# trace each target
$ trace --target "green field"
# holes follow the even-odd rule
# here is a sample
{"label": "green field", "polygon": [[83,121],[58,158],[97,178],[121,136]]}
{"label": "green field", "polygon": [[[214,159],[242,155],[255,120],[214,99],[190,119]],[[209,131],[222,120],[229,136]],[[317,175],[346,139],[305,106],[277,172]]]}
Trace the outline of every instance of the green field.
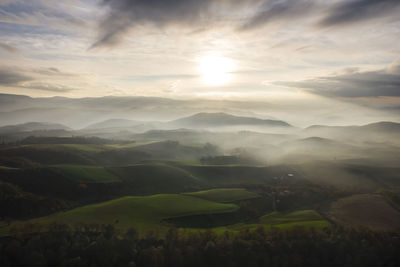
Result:
{"label": "green field", "polygon": [[120,145],[118,144],[106,145],[106,147],[117,149],[133,148],[147,145],[155,143],[158,143],[162,141],[148,141],[146,142],[134,142],[127,144]]}
{"label": "green field", "polygon": [[62,145],[57,145],[59,146],[74,149],[80,151],[91,153],[95,153],[104,151],[109,149],[108,147],[104,145],[88,144],[60,144]]}
{"label": "green field", "polygon": [[295,227],[318,228],[324,228],[329,227],[332,225],[320,215],[313,210],[302,210],[289,213],[285,213],[273,212],[265,215],[259,218],[258,222],[249,224],[250,223],[241,223],[220,227],[214,228],[215,232],[222,233],[225,231],[231,231],[236,232],[248,229],[253,230],[261,226],[267,231],[268,231],[274,228],[278,228],[283,230],[288,229]]}
{"label": "green field", "polygon": [[63,148],[69,149],[67,148],[69,148],[77,150],[86,151],[86,150],[90,151],[94,150],[91,148],[98,147],[103,147],[103,145],[83,144],[29,144],[25,145],[21,145],[11,148],[14,149],[32,148],[40,150],[63,150]]}
{"label": "green field", "polygon": [[0,170],[16,170],[19,168],[8,167],[4,166],[0,166]]}
{"label": "green field", "polygon": [[298,225],[320,227],[324,227],[330,225],[322,216],[313,210],[300,210],[302,211],[297,211],[289,213],[281,213],[275,212],[265,215],[260,218],[260,224],[276,226],[280,228],[288,228],[294,225]]}
{"label": "green field", "polygon": [[71,180],[75,181],[79,183],[105,183],[120,182],[120,179],[116,176],[109,172],[103,167],[86,166],[78,165],[57,165],[49,167],[49,168]]}
{"label": "green field", "polygon": [[160,194],[141,197],[134,196],[121,198],[98,204],[90,205],[78,208],[38,219],[32,220],[33,223],[48,224],[53,222],[72,223],[70,224],[83,223],[114,224],[118,220],[117,227],[122,228],[135,227],[141,231],[153,230],[154,229],[166,230],[168,228],[161,224],[161,220],[169,218],[192,215],[234,212],[239,208],[233,204],[226,204],[218,203],[194,197],[177,194]]}
{"label": "green field", "polygon": [[107,169],[118,177],[136,193],[139,194],[173,193],[179,193],[185,191],[186,188],[191,187],[198,188],[201,181],[186,170],[170,165],[159,163],[154,163],[150,164],[138,164],[122,167],[111,167]]}
{"label": "green field", "polygon": [[219,189],[214,189],[196,192],[189,193],[185,193],[185,195],[187,195],[197,197],[208,200],[218,202],[230,202],[242,200],[247,199],[255,198],[259,197],[259,195],[255,193],[247,191],[246,189],[240,188],[223,188]]}
{"label": "green field", "polygon": [[[89,205],[77,208],[69,211],[57,213],[49,216],[31,220],[27,222],[42,225],[48,225],[52,223],[83,224],[113,224],[120,229],[126,229],[130,227],[135,227],[140,233],[144,234],[151,229],[163,235],[171,225],[161,222],[166,219],[195,215],[230,213],[236,211],[240,208],[234,204],[220,203],[182,194],[160,194],[148,196],[132,196],[116,199],[98,204]],[[256,223],[240,223],[209,229],[221,234],[226,231],[237,232],[248,229],[253,230],[261,226],[267,231],[274,228],[287,229],[299,226],[313,228],[322,228],[329,227],[330,223],[323,218],[316,212],[312,210],[304,210],[288,213],[282,213],[274,212],[260,217]],[[7,228],[3,228],[2,234],[6,234],[12,228],[21,226],[24,224],[16,223]],[[184,231],[203,231],[208,229],[190,228],[180,228]],[[250,193],[242,189],[237,189],[231,192],[239,192],[243,195]],[[196,192],[201,195],[207,195],[210,191],[215,194],[214,190]],[[226,194],[231,190],[221,189],[219,193],[223,192]]]}

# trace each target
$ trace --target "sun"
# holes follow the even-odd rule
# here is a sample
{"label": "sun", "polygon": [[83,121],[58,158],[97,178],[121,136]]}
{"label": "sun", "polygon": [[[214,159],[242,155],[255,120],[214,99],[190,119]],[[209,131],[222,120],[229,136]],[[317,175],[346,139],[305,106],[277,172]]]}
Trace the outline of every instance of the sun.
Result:
{"label": "sun", "polygon": [[210,86],[221,86],[226,84],[230,82],[232,78],[231,72],[235,70],[235,65],[234,61],[226,57],[214,54],[215,55],[207,55],[202,57],[198,59],[198,69],[202,76],[202,79],[204,83]]}

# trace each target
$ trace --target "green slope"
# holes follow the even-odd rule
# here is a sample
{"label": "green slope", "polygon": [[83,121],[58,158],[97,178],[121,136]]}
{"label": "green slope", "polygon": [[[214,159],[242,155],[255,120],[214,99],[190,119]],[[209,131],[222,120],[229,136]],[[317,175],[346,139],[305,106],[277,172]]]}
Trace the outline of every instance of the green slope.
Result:
{"label": "green slope", "polygon": [[196,192],[188,193],[184,194],[186,195],[193,196],[212,201],[219,202],[230,202],[247,199],[255,198],[259,197],[259,195],[255,193],[247,191],[246,189],[240,188],[223,188],[219,189],[214,189]]}
{"label": "green slope", "polygon": [[69,145],[47,144],[36,144],[34,145],[24,145],[0,149],[0,157],[4,157],[13,158],[17,157],[20,158],[24,158],[36,163],[45,164],[72,164],[91,165],[95,163],[91,156],[93,148],[88,145]]}
{"label": "green slope", "polygon": [[300,225],[304,224],[309,225],[315,224],[315,226],[319,226],[322,221],[326,222],[321,216],[321,215],[316,212],[312,210],[300,210],[302,211],[297,211],[289,213],[281,213],[275,212],[265,215],[260,218],[260,223],[262,224],[282,226],[288,224],[294,224]]}
{"label": "green slope", "polygon": [[125,144],[119,145],[121,144],[106,145],[107,147],[115,149],[135,148],[152,144],[162,142],[160,141],[149,141],[145,142],[136,142]]}
{"label": "green slope", "polygon": [[260,226],[264,227],[267,231],[273,228],[285,229],[289,229],[295,227],[318,228],[324,228],[332,225],[319,214],[313,210],[302,210],[288,213],[284,213],[274,212],[267,214],[259,218],[258,222],[253,224],[242,223],[231,225],[224,227],[219,227],[214,229],[218,232],[222,232],[227,230],[232,231],[239,231],[248,229],[253,230]]}
{"label": "green slope", "polygon": [[109,172],[103,167],[86,166],[78,165],[57,165],[49,168],[65,177],[79,183],[105,183],[120,182],[119,178],[113,174]]}
{"label": "green slope", "polygon": [[225,204],[213,202],[194,197],[177,194],[160,194],[151,196],[139,197],[125,197],[98,204],[90,205],[74,209],[63,213],[59,213],[32,221],[44,224],[55,222],[70,223],[86,223],[113,224],[118,221],[117,226],[122,228],[135,227],[142,231],[153,229],[162,229],[166,227],[161,224],[161,220],[168,218],[191,215],[221,213],[233,212],[237,210],[238,206],[231,204]]}
{"label": "green slope", "polygon": [[156,164],[140,164],[123,167],[115,167],[107,168],[109,171],[121,179],[128,187],[132,189],[131,193],[140,194],[172,193],[178,193],[187,191],[190,189],[195,190],[200,186],[201,182],[189,172],[183,169],[177,167],[164,164]]}

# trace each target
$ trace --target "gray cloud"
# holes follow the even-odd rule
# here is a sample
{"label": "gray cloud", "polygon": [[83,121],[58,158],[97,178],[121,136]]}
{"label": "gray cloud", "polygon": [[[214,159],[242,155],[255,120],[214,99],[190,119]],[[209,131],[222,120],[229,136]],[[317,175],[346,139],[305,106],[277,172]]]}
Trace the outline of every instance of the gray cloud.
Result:
{"label": "gray cloud", "polygon": [[77,89],[71,87],[53,83],[43,82],[37,81],[37,77],[31,76],[31,74],[37,73],[48,76],[56,75],[60,75],[60,71],[56,68],[51,68],[35,70],[31,72],[27,72],[26,70],[15,68],[10,67],[6,68],[1,66],[0,71],[0,86],[7,87],[16,87],[29,89],[40,90],[55,92],[67,92],[72,91]]}
{"label": "gray cloud", "polygon": [[158,27],[162,27],[175,24],[200,28],[224,19],[224,16],[240,15],[242,10],[247,10],[247,18],[237,21],[235,26],[242,30],[254,29],[276,21],[298,23],[309,18],[316,19],[323,17],[317,24],[324,27],[329,26],[349,24],[354,22],[378,18],[384,18],[388,15],[399,14],[400,0],[344,0],[334,3],[318,0],[102,0],[101,4],[109,9],[108,15],[99,25],[100,34],[98,39],[91,48],[103,46],[112,46],[118,43],[123,36],[133,27],[149,24]]}
{"label": "gray cloud", "polygon": [[323,77],[297,82],[277,82],[274,84],[304,89],[312,93],[330,97],[352,98],[371,97],[379,97],[383,96],[392,97],[400,97],[400,64],[381,70],[364,72],[360,72],[355,70],[339,75],[327,77]]}
{"label": "gray cloud", "polygon": [[17,48],[6,43],[0,41],[0,48],[5,50],[10,53],[15,53],[19,51]]}
{"label": "gray cloud", "polygon": [[51,67],[47,68],[35,68],[30,71],[35,73],[46,76],[54,76],[67,77],[78,76],[77,74],[65,72],[55,67]]}
{"label": "gray cloud", "polygon": [[315,1],[311,0],[295,0],[297,1],[289,0],[284,1],[269,1],[265,2],[259,12],[248,20],[240,29],[243,30],[247,30],[259,27],[274,21],[283,20],[289,20],[291,21],[300,17],[302,17],[306,14],[311,12],[316,5]]}
{"label": "gray cloud", "polygon": [[24,82],[33,80],[33,78],[14,70],[7,69],[3,68],[0,68],[0,85],[5,86],[7,86],[20,83],[20,82]]}
{"label": "gray cloud", "polygon": [[357,22],[364,20],[371,19],[375,19],[379,17],[384,17],[389,14],[397,14],[398,19],[400,17],[398,11],[399,13],[400,1],[398,0],[354,0],[352,1],[343,1],[338,4],[331,7],[326,17],[320,22],[320,26],[331,26],[342,25]]}
{"label": "gray cloud", "polygon": [[102,4],[110,8],[110,11],[105,20],[100,23],[100,36],[97,42],[95,42],[91,47],[106,46],[111,46],[117,43],[125,32],[132,27],[145,24],[151,24],[158,27],[162,27],[171,24],[190,25],[202,26],[199,25],[212,23],[221,18],[217,11],[227,11],[233,8],[237,10],[249,3],[258,3],[266,0],[103,0]]}
{"label": "gray cloud", "polygon": [[21,85],[18,86],[20,87],[30,89],[38,90],[42,90],[46,91],[63,93],[73,91],[78,89],[74,88],[71,87],[58,84],[50,83],[34,82],[32,83],[25,83]]}

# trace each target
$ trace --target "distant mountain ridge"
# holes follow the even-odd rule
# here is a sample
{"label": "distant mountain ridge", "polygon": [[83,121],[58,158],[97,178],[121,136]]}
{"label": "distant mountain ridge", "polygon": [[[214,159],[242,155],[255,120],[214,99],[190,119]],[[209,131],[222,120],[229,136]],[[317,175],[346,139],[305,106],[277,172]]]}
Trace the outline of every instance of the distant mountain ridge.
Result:
{"label": "distant mountain ridge", "polygon": [[378,142],[393,143],[400,144],[400,123],[392,122],[387,122],[383,121],[360,126],[330,126],[314,125],[307,128],[302,131],[302,134],[306,136],[316,136],[334,139],[340,139],[355,142],[361,142],[365,141],[372,142]]}
{"label": "distant mountain ridge", "polygon": [[335,126],[317,125],[313,125],[308,127],[304,129],[305,132],[316,131],[327,130],[342,131],[346,130],[359,131],[391,131],[400,132],[400,123],[384,121],[379,122],[371,123],[370,124],[359,126]]}
{"label": "distant mountain ridge", "polygon": [[169,124],[182,127],[187,127],[189,126],[198,128],[205,127],[213,127],[232,126],[247,125],[258,126],[281,127],[292,127],[291,125],[283,121],[278,120],[262,119],[251,117],[247,117],[237,116],[225,113],[219,112],[221,113],[198,113],[188,117],[186,117],[169,122]]}
{"label": "distant mountain ridge", "polygon": [[59,130],[70,130],[70,128],[64,125],[56,123],[38,122],[30,122],[26,123],[20,124],[0,127],[0,133],[4,134],[8,133],[29,132],[34,131]]}
{"label": "distant mountain ridge", "polygon": [[400,123],[384,121],[380,122],[378,122],[369,124],[362,126],[361,127],[361,128],[369,130],[376,130],[395,131],[399,131],[400,133]]}
{"label": "distant mountain ridge", "polygon": [[112,128],[129,127],[137,125],[143,123],[143,122],[133,120],[125,119],[109,119],[107,120],[92,124],[84,128],[85,129],[99,129]]}

